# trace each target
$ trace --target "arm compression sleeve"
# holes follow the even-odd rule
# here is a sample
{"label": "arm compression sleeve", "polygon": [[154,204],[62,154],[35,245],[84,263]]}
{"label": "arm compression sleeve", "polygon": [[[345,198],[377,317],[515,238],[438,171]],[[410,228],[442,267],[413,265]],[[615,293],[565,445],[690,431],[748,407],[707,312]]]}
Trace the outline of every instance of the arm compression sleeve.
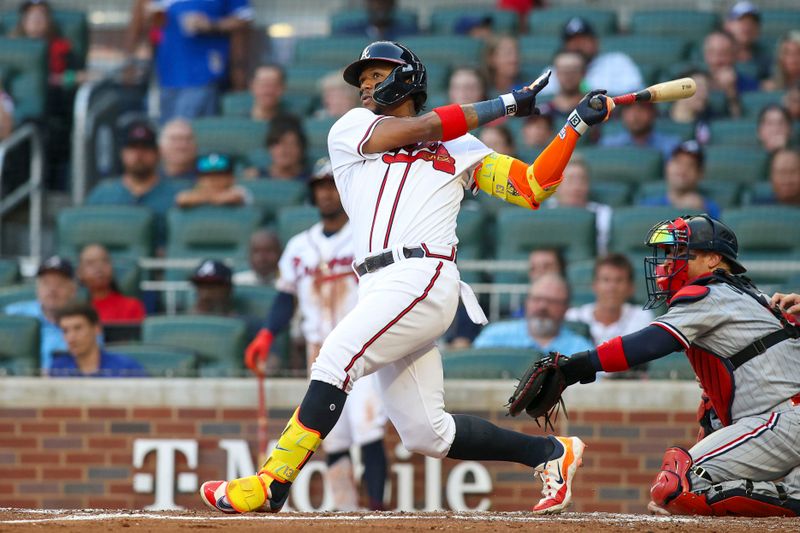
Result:
{"label": "arm compression sleeve", "polygon": [[620,337],[616,337],[599,345],[596,349],[591,351],[589,356],[595,369],[599,371],[606,371],[610,372],[626,370],[630,367],[654,360],[674,352],[683,350],[682,345],[671,335],[663,329],[657,326],[650,325],[634,333]]}
{"label": "arm compression sleeve", "polygon": [[286,292],[279,292],[272,304],[265,326],[269,331],[276,335],[288,327],[295,310],[295,299],[293,294]]}

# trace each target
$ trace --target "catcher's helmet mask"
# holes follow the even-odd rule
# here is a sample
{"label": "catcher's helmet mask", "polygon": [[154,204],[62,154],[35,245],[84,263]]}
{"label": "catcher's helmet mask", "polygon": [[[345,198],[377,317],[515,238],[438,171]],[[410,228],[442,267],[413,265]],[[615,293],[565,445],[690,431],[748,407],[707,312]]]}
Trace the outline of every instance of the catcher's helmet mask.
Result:
{"label": "catcher's helmet mask", "polygon": [[401,102],[408,97],[414,96],[415,111],[419,112],[427,99],[427,73],[424,65],[418,56],[408,48],[399,43],[391,41],[376,41],[365,47],[358,60],[352,63],[344,70],[343,77],[348,84],[360,88],[359,76],[369,62],[380,61],[396,65],[390,74],[373,89],[372,98],[379,107],[390,107]]}
{"label": "catcher's helmet mask", "polygon": [[[660,222],[653,226],[648,233],[644,243],[653,249],[652,256],[644,258],[645,275],[649,299],[643,308],[648,309],[655,308],[668,301],[681,288],[688,283],[688,261],[695,258],[694,250],[720,253],[730,267],[732,274],[741,274],[747,271],[738,261],[738,243],[735,233],[726,225],[705,214],[693,216],[686,216]],[[667,259],[672,260],[672,268],[667,272],[664,264]]]}

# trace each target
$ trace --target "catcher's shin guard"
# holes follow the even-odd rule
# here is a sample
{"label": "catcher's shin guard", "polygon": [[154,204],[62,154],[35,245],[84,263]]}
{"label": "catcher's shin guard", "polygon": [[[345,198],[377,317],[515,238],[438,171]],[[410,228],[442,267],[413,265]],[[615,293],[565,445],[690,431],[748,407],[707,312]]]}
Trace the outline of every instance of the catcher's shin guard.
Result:
{"label": "catcher's shin guard", "polygon": [[[271,496],[269,488],[273,483],[290,483],[294,481],[302,468],[319,446],[322,441],[319,433],[304,426],[298,419],[299,407],[289,421],[274,449],[265,463],[256,475],[232,480],[227,485],[226,494],[227,500],[234,509],[241,513],[259,510],[266,510],[276,512],[282,507],[283,502],[268,502]],[[269,509],[264,508],[269,503]]]}
{"label": "catcher's shin guard", "polygon": [[651,498],[656,505],[672,514],[683,514],[712,515],[713,511],[708,504],[705,495],[691,492],[691,482],[689,478],[689,473],[693,463],[691,456],[685,449],[678,447],[671,447],[665,453],[661,468],[651,488]]}

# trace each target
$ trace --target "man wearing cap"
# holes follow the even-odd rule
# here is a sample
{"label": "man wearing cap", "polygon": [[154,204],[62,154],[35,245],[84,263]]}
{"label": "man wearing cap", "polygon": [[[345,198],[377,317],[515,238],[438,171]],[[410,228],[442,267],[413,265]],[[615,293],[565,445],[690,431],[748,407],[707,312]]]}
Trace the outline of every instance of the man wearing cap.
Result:
{"label": "man wearing cap", "polygon": [[721,212],[719,205],[711,199],[705,198],[698,189],[698,185],[703,178],[704,156],[701,146],[694,139],[682,143],[675,148],[665,167],[666,193],[662,196],[645,198],[641,201],[641,205],[650,206],[671,206],[679,209],[705,212],[714,219],[718,220]]}
{"label": "man wearing cap", "polygon": [[147,122],[135,121],[127,127],[121,152],[121,158],[123,166],[123,174],[121,178],[105,180],[96,186],[85,200],[88,205],[136,205],[150,208],[156,214],[156,242],[159,247],[166,243],[166,224],[165,219],[167,210],[174,205],[175,196],[185,185],[181,180],[164,180],[160,178],[157,169],[159,157],[155,132]]}
{"label": "man wearing cap", "polygon": [[252,198],[248,191],[235,183],[232,158],[228,154],[216,153],[210,153],[197,158],[197,179],[193,188],[180,192],[177,196],[175,201],[178,206],[184,208],[205,205],[225,205],[234,206],[252,203]]}
{"label": "man wearing cap", "polygon": [[191,312],[197,314],[203,314],[223,316],[235,315],[233,297],[232,270],[221,261],[208,259],[201,262],[190,279],[196,290],[196,298]]}
{"label": "man wearing cap", "polygon": [[67,350],[67,345],[56,319],[58,311],[69,303],[76,295],[76,284],[73,278],[74,272],[72,264],[67,260],[59,256],[51,256],[38,267],[36,285],[37,300],[17,302],[6,306],[2,311],[7,315],[22,315],[36,318],[41,322],[40,337],[40,363],[43,370],[50,369],[53,357],[53,352]]}
{"label": "man wearing cap", "polygon": [[739,1],[730,8],[724,24],[724,29],[731,34],[737,43],[736,62],[746,68],[752,68],[759,79],[764,79],[769,76],[771,64],[771,54],[759,41],[761,34],[761,13],[757,6],[749,1]]}
{"label": "man wearing cap", "polygon": [[[585,56],[588,62],[585,80],[588,89],[601,88],[606,88],[610,95],[622,94],[639,90],[645,86],[638,67],[632,59],[624,52],[616,51],[599,53],[600,43],[591,24],[584,17],[571,17],[562,29],[562,49],[566,51],[576,51]],[[554,68],[555,75],[551,77],[549,85],[541,92],[544,94],[555,94],[559,92],[560,86],[557,73]]]}
{"label": "man wearing cap", "polygon": [[661,152],[664,161],[671,157],[673,151],[680,142],[680,138],[675,135],[665,134],[656,130],[657,109],[652,102],[636,102],[636,103],[622,107],[622,121],[626,130],[617,134],[612,134],[601,137],[600,146],[617,147],[627,146],[656,148]]}

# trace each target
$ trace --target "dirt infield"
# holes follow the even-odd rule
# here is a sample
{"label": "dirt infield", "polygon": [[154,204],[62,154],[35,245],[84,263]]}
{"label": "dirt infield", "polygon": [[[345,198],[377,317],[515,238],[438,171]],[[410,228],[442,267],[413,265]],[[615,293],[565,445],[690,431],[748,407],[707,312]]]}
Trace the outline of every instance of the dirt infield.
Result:
{"label": "dirt infield", "polygon": [[58,510],[0,509],[0,532],[40,531],[77,532],[124,531],[181,532],[194,530],[217,531],[298,533],[308,531],[320,532],[327,531],[385,531],[468,531],[472,533],[493,532],[552,531],[605,532],[614,531],[751,533],[755,531],[800,531],[800,518],[758,518],[657,517],[642,515],[596,513],[566,513],[553,517],[540,517],[525,513],[457,513],[445,512],[423,513],[283,513],[276,515],[257,515],[227,516],[205,512],[183,511],[160,512],[98,510]]}

